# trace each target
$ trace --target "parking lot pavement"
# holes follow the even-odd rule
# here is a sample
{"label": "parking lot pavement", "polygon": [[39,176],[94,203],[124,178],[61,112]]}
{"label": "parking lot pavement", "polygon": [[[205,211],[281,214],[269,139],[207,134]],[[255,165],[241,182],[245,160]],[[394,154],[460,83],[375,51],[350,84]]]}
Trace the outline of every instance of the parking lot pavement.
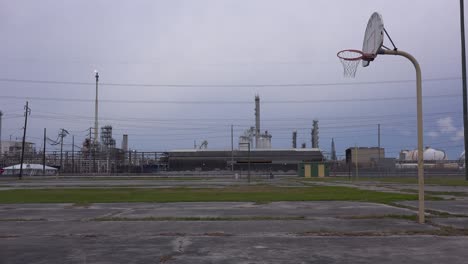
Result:
{"label": "parking lot pavement", "polygon": [[87,206],[76,206],[72,204],[6,204],[0,205],[0,219],[39,220],[59,221],[84,220],[101,217],[137,218],[158,217],[303,217],[307,218],[324,217],[374,216],[397,215],[414,215],[412,210],[381,204],[361,202],[323,201],[319,202],[275,202],[264,204],[258,204],[250,202],[204,202],[182,203],[108,203],[94,204]]}
{"label": "parking lot pavement", "polygon": [[[435,201],[425,201],[425,206],[427,210],[431,210],[457,215],[464,215],[468,216],[468,200],[464,199],[460,199],[458,200]],[[416,208],[418,206],[418,202],[416,201],[405,201],[401,202],[397,203],[399,204]]]}
{"label": "parking lot pavement", "polygon": [[436,236],[441,230],[439,226],[428,224],[423,225],[405,218],[415,214],[412,210],[374,203],[329,201],[325,202],[276,202],[264,204],[245,202],[148,203],[103,203],[80,206],[71,204],[0,204],[0,263],[312,263],[464,263],[468,255],[464,247],[468,242],[468,237],[454,231],[446,236]]}
{"label": "parking lot pavement", "polygon": [[433,219],[429,220],[435,224],[443,226],[447,226],[458,229],[463,229],[468,230],[468,217],[455,217],[447,218],[443,217],[445,218],[431,218]]}
{"label": "parking lot pavement", "polygon": [[81,263],[205,263],[466,263],[468,252],[465,247],[468,242],[468,237],[403,236],[358,236],[354,237],[326,236],[280,236],[276,237],[254,236],[229,236],[215,235],[193,236],[168,235],[164,236],[107,236],[77,235],[75,236],[34,236],[1,238],[0,242],[2,263],[14,264],[19,263]]}
{"label": "parking lot pavement", "polygon": [[108,236],[125,236],[129,237],[140,236],[161,236],[169,234],[178,234],[186,236],[198,236],[208,234],[218,234],[226,236],[282,236],[312,234],[331,235],[335,234],[358,235],[370,235],[420,233],[429,233],[439,229],[430,225],[420,225],[413,221],[398,219],[353,219],[320,218],[304,220],[245,220],[201,221],[179,221],[175,220],[153,221],[72,221],[3,221],[0,227],[0,236],[18,236],[22,237],[33,236]]}

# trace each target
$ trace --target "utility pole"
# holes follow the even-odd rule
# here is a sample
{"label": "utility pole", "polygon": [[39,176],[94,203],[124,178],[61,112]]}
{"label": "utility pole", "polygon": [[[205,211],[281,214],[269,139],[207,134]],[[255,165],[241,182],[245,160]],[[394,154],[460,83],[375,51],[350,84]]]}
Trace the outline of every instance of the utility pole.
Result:
{"label": "utility pole", "polygon": [[43,145],[43,175],[45,175],[46,158],[46,128],[44,128],[44,132]]}
{"label": "utility pole", "polygon": [[234,169],[234,161],[233,154],[234,148],[233,133],[233,126],[231,123],[231,170],[233,173]]}
{"label": "utility pole", "polygon": [[248,183],[250,183],[251,177],[251,152],[250,154],[251,149],[250,142],[248,144]]}
{"label": "utility pole", "polygon": [[74,134],[72,137],[72,173],[76,172],[75,171],[74,155],[74,145],[75,147],[74,140]]}
{"label": "utility pole", "polygon": [[465,38],[464,12],[464,0],[460,0],[460,14],[461,36],[461,47],[462,69],[462,82],[463,104],[463,113],[464,135],[465,163],[465,180],[468,180],[468,171],[466,167],[468,164],[468,119],[467,96],[467,85],[466,62]]}
{"label": "utility pole", "polygon": [[355,163],[356,169],[355,167],[356,173],[356,179],[358,179],[358,148],[356,143],[355,148],[355,157],[356,155],[355,159]]}
{"label": "utility pole", "polygon": [[65,171],[63,169],[63,139],[68,133],[69,135],[68,131],[62,128],[60,133],[59,136],[61,139],[60,156],[60,170],[61,172]]}
{"label": "utility pole", "polygon": [[26,101],[25,110],[25,122],[23,134],[22,144],[22,148],[20,164],[20,172],[19,179],[22,179],[23,173],[24,151],[25,149],[25,141],[27,126],[27,118],[29,114],[30,116],[31,110],[28,105],[28,101]]}
{"label": "utility pole", "polygon": [[380,163],[381,156],[381,152],[380,137],[380,124],[378,124],[378,159]]}
{"label": "utility pole", "polygon": [[61,140],[60,151],[60,171],[63,172],[63,128],[60,135]]}
{"label": "utility pole", "polygon": [[89,137],[88,154],[88,165],[89,173],[91,173],[91,157],[92,151],[91,153],[92,141],[92,131],[91,133],[92,127],[90,127],[89,130]]}

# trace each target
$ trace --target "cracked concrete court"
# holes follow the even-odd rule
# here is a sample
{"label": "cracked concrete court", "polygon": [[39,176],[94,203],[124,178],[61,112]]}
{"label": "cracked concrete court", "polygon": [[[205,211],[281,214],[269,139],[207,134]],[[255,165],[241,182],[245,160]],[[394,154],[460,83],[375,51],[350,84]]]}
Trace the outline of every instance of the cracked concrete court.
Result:
{"label": "cracked concrete court", "polygon": [[[193,202],[163,203],[98,203],[82,204],[60,203],[26,204],[0,204],[0,263],[207,263],[465,263],[468,256],[466,249],[468,242],[468,220],[466,197],[457,195],[455,200],[427,201],[428,223],[421,226],[415,220],[416,204],[412,201],[391,204],[345,201],[301,201],[260,203],[250,202]],[[218,179],[199,184],[191,182],[191,186],[205,186],[210,182],[217,188],[237,183],[230,179]],[[181,185],[180,181],[149,181],[149,185],[164,188],[174,184]],[[281,179],[267,184],[301,186],[298,182]],[[124,180],[98,181],[101,187],[109,183],[113,186],[129,184]],[[33,181],[32,185],[52,186],[61,184],[59,179],[52,182]],[[67,185],[91,184],[85,180],[64,181]],[[26,188],[13,183],[1,181],[5,188]],[[356,188],[373,188],[369,182]]]}

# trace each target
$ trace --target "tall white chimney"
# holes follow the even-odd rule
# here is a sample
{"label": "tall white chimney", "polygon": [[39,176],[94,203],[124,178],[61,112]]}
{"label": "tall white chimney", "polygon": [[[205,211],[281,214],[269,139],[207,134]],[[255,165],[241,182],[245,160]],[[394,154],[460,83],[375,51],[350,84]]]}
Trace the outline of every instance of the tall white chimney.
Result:
{"label": "tall white chimney", "polygon": [[122,144],[122,150],[125,152],[129,151],[128,150],[128,135],[126,134],[123,135]]}

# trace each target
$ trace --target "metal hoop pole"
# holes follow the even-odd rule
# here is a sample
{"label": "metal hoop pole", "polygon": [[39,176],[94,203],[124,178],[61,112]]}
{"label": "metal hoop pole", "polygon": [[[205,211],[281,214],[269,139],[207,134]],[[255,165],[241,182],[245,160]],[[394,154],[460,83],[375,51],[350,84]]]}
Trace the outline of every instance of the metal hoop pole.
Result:
{"label": "metal hoop pole", "polygon": [[463,113],[464,135],[464,142],[465,156],[464,160],[465,166],[464,165],[465,175],[465,180],[468,180],[468,172],[467,168],[468,162],[468,157],[467,153],[468,147],[468,118],[467,95],[467,87],[466,64],[466,59],[465,38],[464,5],[464,0],[460,0],[460,18],[461,40],[461,50],[462,72],[462,83],[463,105]]}
{"label": "metal hoop pole", "polygon": [[418,193],[419,201],[418,205],[419,209],[418,216],[419,214],[419,223],[425,223],[424,184],[424,179],[423,140],[423,122],[422,99],[422,90],[421,71],[420,66],[417,60],[410,54],[406,52],[399,50],[387,50],[381,49],[378,54],[391,55],[397,55],[402,56],[406,58],[412,62],[415,68],[416,72],[416,78],[417,110],[417,123],[418,145]]}

